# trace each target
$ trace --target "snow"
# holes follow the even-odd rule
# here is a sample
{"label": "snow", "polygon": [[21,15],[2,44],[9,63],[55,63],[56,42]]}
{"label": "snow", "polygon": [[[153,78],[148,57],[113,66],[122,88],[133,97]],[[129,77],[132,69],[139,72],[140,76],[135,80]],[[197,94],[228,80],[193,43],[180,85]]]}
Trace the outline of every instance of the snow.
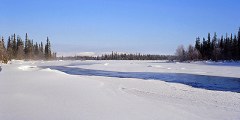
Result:
{"label": "snow", "polygon": [[63,66],[69,68],[77,68],[95,70],[113,71],[120,72],[139,72],[143,73],[147,72],[164,73],[177,73],[229,77],[240,78],[240,67],[237,66],[216,64],[204,64],[199,62],[193,63],[169,63],[162,61],[13,61],[7,65],[2,65],[2,70],[0,73],[0,120],[41,120],[45,119],[54,120],[80,120],[78,119],[88,120],[162,120],[168,119],[175,120],[183,119],[186,120],[223,120],[227,119],[236,120],[240,120],[240,93],[228,91],[222,91],[202,89],[179,83],[175,83],[152,79],[146,80],[135,78],[124,78],[90,75],[78,75],[70,74],[47,67],[50,66]]}
{"label": "snow", "polygon": [[103,64],[106,66],[107,66],[110,64],[108,63]]}
{"label": "snow", "polygon": [[30,71],[38,68],[36,67],[38,66],[32,66],[26,65],[24,66],[19,66],[18,69],[26,71]]}

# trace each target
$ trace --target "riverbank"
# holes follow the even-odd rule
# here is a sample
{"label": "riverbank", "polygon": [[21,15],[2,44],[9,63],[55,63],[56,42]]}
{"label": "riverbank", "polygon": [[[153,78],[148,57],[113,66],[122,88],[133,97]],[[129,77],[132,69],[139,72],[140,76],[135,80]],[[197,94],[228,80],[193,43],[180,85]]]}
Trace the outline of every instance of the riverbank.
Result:
{"label": "riverbank", "polygon": [[75,120],[82,119],[97,120],[101,119],[108,120],[126,120],[130,119],[135,120],[143,120],[176,119],[196,120],[200,119],[215,120],[231,119],[236,120],[240,118],[240,94],[235,92],[209,90],[197,88],[178,83],[174,83],[151,79],[145,80],[137,78],[122,78],[101,76],[89,75],[75,75],[48,68],[41,68],[44,66],[63,66],[69,68],[76,68],[98,70],[121,72],[139,72],[172,73],[186,73],[191,74],[229,77],[240,78],[239,72],[240,67],[199,64],[200,63],[168,63],[164,61],[14,61],[10,64],[2,65],[3,70],[0,74],[0,119],[9,120],[29,120],[56,119],[60,120],[67,119]]}

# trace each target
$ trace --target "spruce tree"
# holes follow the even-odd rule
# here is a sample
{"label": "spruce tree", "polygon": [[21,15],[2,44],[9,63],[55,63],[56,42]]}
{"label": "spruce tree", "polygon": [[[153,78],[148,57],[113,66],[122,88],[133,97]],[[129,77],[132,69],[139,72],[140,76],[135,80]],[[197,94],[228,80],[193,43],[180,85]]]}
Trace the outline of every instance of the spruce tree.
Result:
{"label": "spruce tree", "polygon": [[237,37],[235,34],[233,38],[232,48],[233,52],[232,50],[233,60],[237,60],[238,56],[238,44]]}
{"label": "spruce tree", "polygon": [[231,32],[230,38],[228,44],[228,53],[227,58],[228,56],[229,60],[232,60],[233,58],[233,36]]}
{"label": "spruce tree", "polygon": [[[219,42],[220,53],[223,53],[224,49],[224,42],[223,44],[224,40],[223,42],[224,39],[222,35],[221,38]],[[223,60],[224,55],[222,54],[221,54],[219,59]]]}
{"label": "spruce tree", "polygon": [[200,38],[198,37],[197,36],[195,44],[195,48],[200,51],[201,49]]}
{"label": "spruce tree", "polygon": [[24,51],[24,44],[20,36],[18,36],[17,39],[17,54],[16,58],[20,60],[24,59],[24,54],[25,56]]}
{"label": "spruce tree", "polygon": [[12,59],[13,57],[13,52],[12,45],[13,47],[12,42],[10,36],[9,36],[7,44],[7,54],[9,59]]}
{"label": "spruce tree", "polygon": [[240,26],[238,32],[237,36],[238,46],[237,44],[238,48],[238,60],[240,60]]}
{"label": "spruce tree", "polygon": [[44,57],[44,49],[42,41],[39,48],[40,50],[40,55],[39,55],[42,60]]}
{"label": "spruce tree", "polygon": [[31,56],[29,55],[30,53],[30,48],[29,43],[28,34],[26,32],[25,39],[25,45],[24,50],[25,54],[25,58],[27,59]]}
{"label": "spruce tree", "polygon": [[3,59],[6,64],[6,61],[13,59],[51,59],[54,57],[56,57],[56,53],[52,52],[54,53],[52,54],[50,41],[49,40],[47,36],[47,42],[45,47],[45,51],[44,52],[44,47],[42,41],[40,45],[36,42],[34,45],[34,41],[29,39],[28,36],[27,32],[25,36],[25,41],[22,40],[20,36],[17,36],[16,38],[16,34],[14,34],[8,37],[7,46],[6,48],[4,42],[3,36],[2,39],[0,41],[0,61]]}
{"label": "spruce tree", "polygon": [[[207,41],[203,38],[202,44],[200,41],[200,52],[204,60],[210,60],[208,59],[217,60],[240,60],[240,27],[236,35],[235,33],[233,36],[232,32],[229,37],[227,32],[225,37],[221,36],[221,38],[217,38],[217,34],[215,32],[213,37],[211,41],[211,38],[210,33],[208,33],[208,36]],[[199,45],[198,38],[199,40],[198,36],[195,43],[195,48],[198,49],[199,49]]]}
{"label": "spruce tree", "polygon": [[45,46],[45,58],[48,59],[46,60],[51,59],[51,47],[50,42],[48,36],[47,38],[47,42]]}
{"label": "spruce tree", "polygon": [[3,36],[0,42],[0,62],[7,63],[9,59],[8,60],[8,55],[7,54],[5,44]]}
{"label": "spruce tree", "polygon": [[4,47],[3,38],[2,36],[2,40],[0,42],[0,63],[4,58],[4,51],[5,53]]}
{"label": "spruce tree", "polygon": [[39,59],[39,52],[38,43],[36,42],[34,46],[34,53],[35,59]]}
{"label": "spruce tree", "polygon": [[208,36],[206,50],[206,54],[208,61],[211,57],[211,52],[212,54],[211,50],[212,52],[211,45],[211,36],[209,32],[208,35]]}
{"label": "spruce tree", "polygon": [[206,41],[204,37],[203,39],[202,52],[202,56],[204,60],[205,60],[209,59],[207,58],[208,56],[207,57],[208,53],[207,55],[208,49],[207,41]]}
{"label": "spruce tree", "polygon": [[219,57],[218,54],[220,51],[218,50],[220,50],[217,45],[217,35],[215,31],[212,41],[211,45],[211,49],[210,53],[211,51],[211,56],[212,60],[213,60],[217,61]]}
{"label": "spruce tree", "polygon": [[13,54],[13,58],[16,59],[17,53],[17,47],[16,34],[14,32],[14,35],[12,37],[12,46]]}
{"label": "spruce tree", "polygon": [[217,35],[215,31],[212,41],[212,49],[216,48],[217,46]]}

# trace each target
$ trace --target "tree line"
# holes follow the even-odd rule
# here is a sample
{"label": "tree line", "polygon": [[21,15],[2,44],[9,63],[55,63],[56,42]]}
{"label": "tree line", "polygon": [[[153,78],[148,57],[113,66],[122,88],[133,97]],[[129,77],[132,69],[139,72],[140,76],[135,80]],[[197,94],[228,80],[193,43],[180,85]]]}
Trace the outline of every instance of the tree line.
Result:
{"label": "tree line", "polygon": [[173,56],[167,55],[159,55],[143,54],[138,53],[134,54],[130,54],[122,53],[113,52],[110,54],[105,54],[101,56],[99,56],[97,57],[101,60],[166,60],[170,58],[171,57]]}
{"label": "tree line", "polygon": [[240,60],[240,27],[236,35],[231,33],[230,35],[226,33],[226,34],[224,37],[223,35],[220,37],[217,36],[216,31],[213,35],[213,38],[209,32],[207,38],[203,38],[197,37],[195,42],[195,46],[189,45],[187,49],[185,50],[184,46],[182,45],[177,48],[176,53],[177,59],[181,61],[192,60],[211,60],[215,61],[224,60],[231,60],[235,61]]}
{"label": "tree line", "polygon": [[18,35],[14,34],[8,37],[7,43],[5,45],[5,42],[4,37],[1,37],[0,44],[0,61],[6,63],[11,60],[13,59],[22,60],[30,60],[28,59],[35,60],[46,60],[55,59],[56,57],[56,53],[51,51],[51,46],[49,38],[47,37],[45,46],[44,44],[43,46],[43,42],[38,43],[33,41],[34,40],[29,39],[27,32],[25,36],[25,41],[23,41],[21,37]]}
{"label": "tree line", "polygon": [[61,57],[57,59],[68,60],[166,60],[174,58],[174,56],[170,55],[158,55],[144,54],[136,53],[138,54],[133,54],[121,53],[113,52],[109,54],[105,54],[98,56],[83,56]]}

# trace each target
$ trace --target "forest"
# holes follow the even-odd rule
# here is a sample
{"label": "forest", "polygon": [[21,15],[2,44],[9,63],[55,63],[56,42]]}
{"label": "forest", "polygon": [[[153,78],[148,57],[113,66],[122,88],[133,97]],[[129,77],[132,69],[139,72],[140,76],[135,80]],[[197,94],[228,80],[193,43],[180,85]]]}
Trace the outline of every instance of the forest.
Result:
{"label": "forest", "polygon": [[216,31],[212,37],[210,33],[208,33],[207,38],[203,37],[204,38],[197,37],[195,41],[195,45],[190,45],[186,48],[182,45],[177,47],[175,55],[162,55],[140,54],[141,53],[131,54],[113,52],[110,54],[104,54],[100,56],[81,56],[57,57],[56,52],[52,52],[49,38],[47,37],[45,46],[42,41],[39,43],[35,42],[29,38],[27,33],[26,33],[24,42],[19,35],[14,34],[8,37],[7,43],[5,45],[5,41],[4,37],[1,37],[0,44],[0,59],[3,63],[7,63],[9,61],[13,59],[20,60],[52,60],[56,59],[69,60],[172,60],[185,61],[208,60],[217,61],[221,60],[236,61],[240,60],[240,27],[237,34],[228,34],[227,32],[225,36],[218,37]]}
{"label": "forest", "polygon": [[0,61],[4,62],[2,63],[6,63],[9,61],[13,59],[20,60],[48,60],[55,59],[56,57],[56,53],[51,51],[51,46],[49,38],[47,36],[46,43],[44,46],[43,42],[39,43],[35,42],[29,38],[27,32],[25,36],[25,41],[23,41],[21,37],[18,35],[14,34],[8,37],[7,43],[5,45],[5,41],[4,37],[1,37],[0,44]]}
{"label": "forest", "polygon": [[212,38],[210,33],[208,33],[207,38],[207,40],[204,36],[201,41],[201,37],[197,37],[195,42],[195,46],[189,45],[186,50],[183,45],[181,45],[176,49],[176,53],[177,59],[181,61],[185,61],[190,60],[190,61],[197,60],[208,60],[217,61],[221,60],[236,61],[240,60],[240,27],[236,35],[231,33],[230,36],[227,32],[225,36],[218,37],[216,31],[213,36]]}
{"label": "forest", "polygon": [[98,56],[72,56],[64,57],[60,57],[57,59],[66,60],[165,60],[174,59],[175,57],[176,56],[170,55],[156,55],[146,54],[136,53],[137,54],[128,53],[130,54],[126,53],[121,53],[113,52],[113,50],[111,54],[105,54]]}

